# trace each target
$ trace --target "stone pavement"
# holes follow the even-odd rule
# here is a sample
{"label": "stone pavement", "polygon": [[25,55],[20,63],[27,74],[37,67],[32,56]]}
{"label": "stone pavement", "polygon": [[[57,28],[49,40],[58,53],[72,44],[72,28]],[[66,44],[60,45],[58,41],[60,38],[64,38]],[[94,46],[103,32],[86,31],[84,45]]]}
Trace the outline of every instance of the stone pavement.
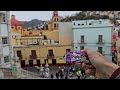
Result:
{"label": "stone pavement", "polygon": [[[59,68],[59,66],[49,66],[50,70],[50,75],[53,74],[54,75],[54,79],[56,79],[56,73],[58,72]],[[34,67],[27,67],[24,69],[38,74],[39,74],[39,70],[38,70]],[[73,77],[69,77],[69,79],[74,79],[78,78],[74,75]],[[46,78],[42,78],[40,79],[44,79]],[[46,79],[48,79],[47,77]],[[66,65],[66,67],[67,67],[67,66]],[[50,77],[49,78],[50,80]]]}

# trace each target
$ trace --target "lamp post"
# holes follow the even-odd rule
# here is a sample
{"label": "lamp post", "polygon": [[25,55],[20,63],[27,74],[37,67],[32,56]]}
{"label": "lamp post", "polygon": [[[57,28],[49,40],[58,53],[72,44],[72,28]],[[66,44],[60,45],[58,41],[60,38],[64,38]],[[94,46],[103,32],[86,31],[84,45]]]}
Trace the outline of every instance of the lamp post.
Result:
{"label": "lamp post", "polygon": [[18,59],[19,59],[15,51],[14,52],[13,60],[14,62],[12,65],[12,72],[13,76],[17,77],[21,75],[21,67],[19,63],[18,64]]}

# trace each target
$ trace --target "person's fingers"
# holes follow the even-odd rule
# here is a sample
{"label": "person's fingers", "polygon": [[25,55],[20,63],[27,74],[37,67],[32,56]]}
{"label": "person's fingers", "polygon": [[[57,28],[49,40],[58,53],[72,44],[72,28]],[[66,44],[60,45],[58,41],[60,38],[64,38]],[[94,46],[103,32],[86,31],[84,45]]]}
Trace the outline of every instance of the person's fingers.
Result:
{"label": "person's fingers", "polygon": [[94,69],[87,69],[85,72],[86,74],[91,75],[95,75],[96,70]]}
{"label": "person's fingers", "polygon": [[86,68],[86,64],[84,63],[82,63],[82,68],[86,69],[84,68]]}
{"label": "person's fingers", "polygon": [[81,52],[85,53],[89,54],[88,53],[92,51],[90,48],[86,48],[82,50],[81,51]]}
{"label": "person's fingers", "polygon": [[92,65],[86,65],[86,67],[84,68],[89,69],[94,69],[96,68]]}

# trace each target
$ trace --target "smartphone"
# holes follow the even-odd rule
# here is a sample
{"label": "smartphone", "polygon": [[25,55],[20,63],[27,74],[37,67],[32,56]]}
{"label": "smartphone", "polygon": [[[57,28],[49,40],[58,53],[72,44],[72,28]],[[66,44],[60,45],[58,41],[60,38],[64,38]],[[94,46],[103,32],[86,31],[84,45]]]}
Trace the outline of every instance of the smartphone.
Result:
{"label": "smartphone", "polygon": [[65,59],[67,63],[82,63],[91,64],[88,57],[85,53],[81,52],[67,52],[64,58]]}

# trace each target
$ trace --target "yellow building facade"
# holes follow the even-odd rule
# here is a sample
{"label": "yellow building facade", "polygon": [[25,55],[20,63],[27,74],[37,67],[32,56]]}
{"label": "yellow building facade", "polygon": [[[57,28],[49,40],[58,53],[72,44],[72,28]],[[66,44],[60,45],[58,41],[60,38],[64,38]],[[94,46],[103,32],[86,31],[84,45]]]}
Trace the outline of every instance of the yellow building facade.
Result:
{"label": "yellow building facade", "polygon": [[120,65],[120,38],[117,38],[116,43],[116,52],[117,50],[116,56],[117,64]]}
{"label": "yellow building facade", "polygon": [[[11,20],[12,26],[12,30],[13,34],[12,39],[13,48],[16,52],[18,57],[19,57],[19,62],[21,63],[21,67],[30,66],[40,66],[40,64],[45,64],[46,60],[48,61],[49,65],[61,65],[66,64],[66,62],[63,58],[64,54],[65,56],[66,51],[73,51],[73,48],[71,44],[66,44],[64,45],[59,43],[60,38],[59,35],[60,35],[59,32],[58,28],[59,26],[58,24],[60,20],[60,18],[57,11],[55,11],[54,10],[53,15],[51,22],[48,25],[48,30],[25,30],[21,24],[17,22],[17,27],[16,24],[15,25],[16,21],[14,14],[12,17],[12,22]],[[63,39],[67,40],[64,38],[63,38]]]}
{"label": "yellow building facade", "polygon": [[[28,45],[30,46],[24,45],[25,46],[20,45],[22,46],[16,46],[14,47],[14,51],[16,51],[19,58],[19,62],[20,62],[22,67],[29,66],[40,66],[40,64],[43,64],[44,65],[47,59],[49,65],[61,65],[66,64],[66,62],[63,58],[64,54],[65,56],[66,51],[73,51],[73,49],[71,45],[41,45],[43,46],[37,45]],[[36,54],[32,56],[34,56],[35,57],[31,57],[32,53],[33,50]],[[52,52],[52,54],[50,54],[49,50],[53,51]]]}

